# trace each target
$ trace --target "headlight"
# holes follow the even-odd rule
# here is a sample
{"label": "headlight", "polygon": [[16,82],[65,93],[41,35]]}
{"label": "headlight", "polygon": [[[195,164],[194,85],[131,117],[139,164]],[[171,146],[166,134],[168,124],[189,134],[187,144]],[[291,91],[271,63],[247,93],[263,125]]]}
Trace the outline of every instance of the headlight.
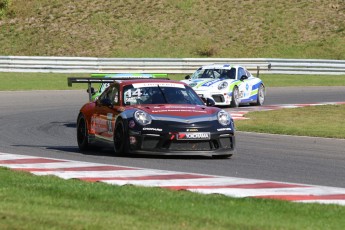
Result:
{"label": "headlight", "polygon": [[228,85],[228,83],[227,82],[223,82],[218,85],[218,90],[221,90],[227,87]]}
{"label": "headlight", "polygon": [[144,126],[150,124],[151,124],[152,120],[151,116],[145,112],[139,110],[134,113],[134,118],[139,124]]}
{"label": "headlight", "polygon": [[195,82],[191,83],[189,85],[190,87],[194,87],[198,84]]}
{"label": "headlight", "polygon": [[224,126],[228,126],[229,125],[231,121],[231,117],[230,117],[229,113],[225,112],[227,111],[222,110],[218,112],[218,117],[217,115],[219,123]]}

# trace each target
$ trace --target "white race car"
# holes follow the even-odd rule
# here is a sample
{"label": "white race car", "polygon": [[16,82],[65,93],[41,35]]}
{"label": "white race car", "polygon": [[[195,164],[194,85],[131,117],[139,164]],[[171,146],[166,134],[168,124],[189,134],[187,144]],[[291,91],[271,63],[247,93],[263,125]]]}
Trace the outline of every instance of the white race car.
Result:
{"label": "white race car", "polygon": [[251,73],[242,66],[226,64],[213,64],[200,67],[191,77],[187,75],[185,80],[181,80],[190,85],[197,93],[201,97],[206,99],[210,98],[214,100],[216,106],[224,106],[237,107],[241,104],[263,105],[265,98],[265,87],[261,79],[252,75]]}

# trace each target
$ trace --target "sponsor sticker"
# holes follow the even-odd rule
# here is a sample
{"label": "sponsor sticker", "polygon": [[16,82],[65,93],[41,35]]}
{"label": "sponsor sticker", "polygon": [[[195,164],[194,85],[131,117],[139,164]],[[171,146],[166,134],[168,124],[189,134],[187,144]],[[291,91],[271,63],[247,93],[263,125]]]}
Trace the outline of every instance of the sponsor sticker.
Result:
{"label": "sponsor sticker", "polygon": [[182,133],[178,133],[177,135],[177,139],[180,140],[210,140],[210,133],[208,132],[186,132]]}
{"label": "sponsor sticker", "polygon": [[107,113],[107,120],[112,120],[113,114],[111,113]]}
{"label": "sponsor sticker", "polygon": [[153,128],[149,127],[145,127],[141,130],[151,131],[155,131],[162,132],[162,129],[160,128]]}
{"label": "sponsor sticker", "polygon": [[201,85],[204,86],[209,87],[210,86],[217,83],[218,82],[223,80],[220,79],[215,79],[217,80],[212,80],[207,82]]}

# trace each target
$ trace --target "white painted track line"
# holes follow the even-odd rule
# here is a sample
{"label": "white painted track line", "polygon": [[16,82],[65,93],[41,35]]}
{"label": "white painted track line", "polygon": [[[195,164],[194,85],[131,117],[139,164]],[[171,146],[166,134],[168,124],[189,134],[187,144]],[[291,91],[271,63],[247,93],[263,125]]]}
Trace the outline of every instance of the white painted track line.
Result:
{"label": "white painted track line", "polygon": [[41,176],[48,175],[54,175],[64,179],[77,179],[94,182],[102,182],[114,185],[125,185],[129,184],[133,185],[151,187],[159,187],[176,190],[185,190],[205,194],[222,194],[227,196],[240,198],[247,197],[264,198],[284,200],[296,202],[331,204],[345,205],[345,188],[341,188],[289,183],[241,178],[229,177],[168,171],[162,170],[148,169],[102,164],[37,157],[3,153],[0,153],[0,166],[7,167],[14,170],[27,171],[33,174]]}

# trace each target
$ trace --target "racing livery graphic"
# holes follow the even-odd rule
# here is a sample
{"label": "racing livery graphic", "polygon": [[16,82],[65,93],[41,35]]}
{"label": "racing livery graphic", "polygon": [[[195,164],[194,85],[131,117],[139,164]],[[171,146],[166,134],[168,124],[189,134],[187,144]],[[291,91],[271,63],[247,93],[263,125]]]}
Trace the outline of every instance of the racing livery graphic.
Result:
{"label": "racing livery graphic", "polygon": [[99,97],[82,106],[77,121],[77,140],[80,151],[86,150],[96,144],[112,145],[116,154],[139,153],[170,155],[175,154],[202,155],[223,158],[230,158],[235,153],[235,133],[233,120],[229,113],[217,107],[212,107],[214,101],[210,99],[204,101],[197,95],[193,89],[183,82],[166,79],[142,78],[144,79],[68,78],[69,86],[73,83],[108,83],[109,85]]}
{"label": "racing livery graphic", "polygon": [[237,107],[241,104],[263,105],[265,98],[265,87],[261,79],[252,75],[248,70],[241,66],[226,64],[214,64],[212,65],[202,66],[191,76],[186,76],[186,80],[182,80],[191,86],[197,93],[200,97],[207,98],[212,98],[217,106],[226,106]]}

